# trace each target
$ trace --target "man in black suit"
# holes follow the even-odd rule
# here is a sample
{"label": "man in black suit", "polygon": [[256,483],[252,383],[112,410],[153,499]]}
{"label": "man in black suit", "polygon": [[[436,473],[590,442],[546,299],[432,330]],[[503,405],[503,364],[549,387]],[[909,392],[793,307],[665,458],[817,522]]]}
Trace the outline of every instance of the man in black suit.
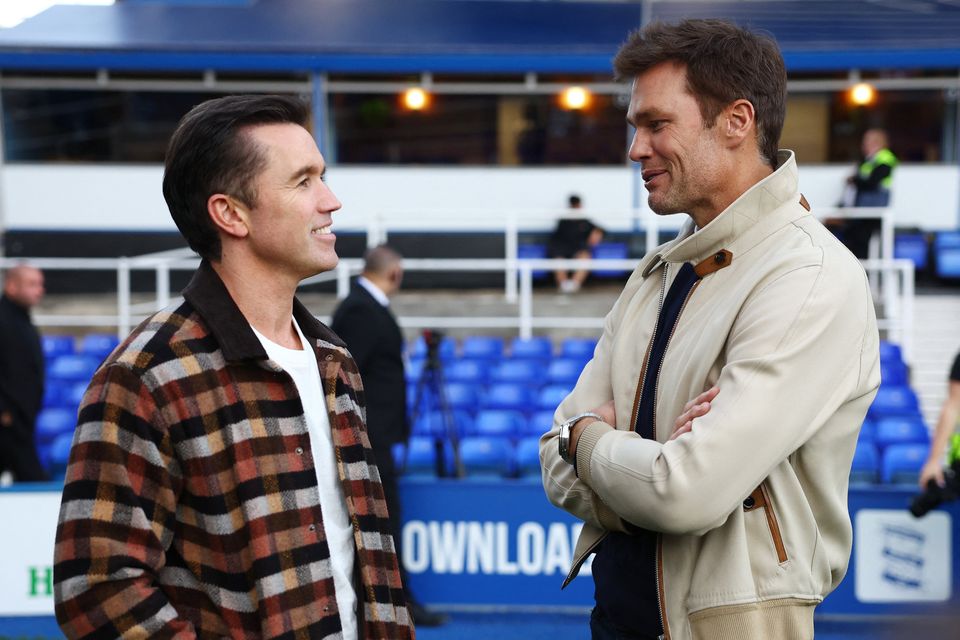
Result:
{"label": "man in black suit", "polygon": [[31,320],[30,309],[39,303],[44,294],[44,275],[36,268],[20,264],[7,272],[0,301],[0,474],[9,469],[17,481],[43,481],[49,479],[38,459],[34,442],[35,420],[41,408],[44,392],[44,360],[40,337]]}
{"label": "man in black suit", "polygon": [[[401,538],[401,516],[395,468],[391,450],[394,444],[407,442],[410,432],[403,358],[403,334],[389,307],[389,298],[399,290],[403,276],[401,255],[386,245],[381,245],[366,251],[363,271],[351,292],[334,313],[331,328],[343,339],[355,360],[361,375],[366,401],[367,429],[380,473],[405,586],[410,584],[400,556]],[[444,623],[444,616],[427,611],[413,597],[408,588],[408,603],[416,624],[420,626],[435,626]]]}

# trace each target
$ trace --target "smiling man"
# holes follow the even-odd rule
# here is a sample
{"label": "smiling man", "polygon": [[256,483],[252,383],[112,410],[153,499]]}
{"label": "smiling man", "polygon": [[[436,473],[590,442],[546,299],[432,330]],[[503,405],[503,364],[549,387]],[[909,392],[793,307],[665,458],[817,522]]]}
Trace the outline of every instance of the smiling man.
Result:
{"label": "smiling man", "polygon": [[277,96],[235,96],[204,102],[185,116],[171,139],[162,187],[171,215],[190,246],[204,259],[179,303],[146,319],[98,369],[82,402],[64,490],[56,543],[54,575],[57,618],[67,638],[283,638],[404,639],[413,636],[398,569],[384,495],[365,429],[363,392],[357,367],[338,336],[315,319],[293,296],[300,280],[337,266],[331,217],[341,204],[323,181],[325,162],[307,129],[308,110],[298,99]]}
{"label": "smiling man", "polygon": [[540,440],[544,487],[552,502],[585,521],[568,582],[591,553],[596,605],[590,622],[593,639],[723,640],[728,638],[794,640],[813,638],[813,610],[844,576],[853,540],[846,502],[849,472],[859,428],[880,382],[877,325],[865,273],[855,258],[813,217],[799,189],[794,153],[776,150],[786,110],[786,72],[775,42],[720,20],[688,20],[675,25],[656,23],[633,35],[614,59],[618,76],[633,81],[628,120],[636,129],[628,156],[641,165],[651,209],[659,215],[686,214],[689,218],[676,239],[646,255],[608,316],[593,358],[555,414],[555,427]]}

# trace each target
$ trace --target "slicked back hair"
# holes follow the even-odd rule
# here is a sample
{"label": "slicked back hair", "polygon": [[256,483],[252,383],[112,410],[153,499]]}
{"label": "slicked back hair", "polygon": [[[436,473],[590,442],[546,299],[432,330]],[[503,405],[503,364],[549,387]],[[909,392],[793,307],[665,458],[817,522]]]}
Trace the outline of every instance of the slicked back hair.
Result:
{"label": "slicked back hair", "polygon": [[688,90],[697,102],[706,127],[711,127],[722,109],[738,99],[746,99],[754,106],[757,129],[757,145],[760,153],[771,167],[776,168],[776,154],[785,116],[786,100],[786,70],[779,48],[772,38],[739,27],[729,22],[715,19],[688,19],[675,24],[655,22],[633,33],[621,47],[614,60],[614,69],[619,79],[630,80],[661,63],[673,61],[686,69]]}
{"label": "slicked back hair", "polygon": [[194,107],[181,120],[168,145],[163,182],[163,193],[173,220],[191,248],[202,257],[218,261],[222,255],[220,237],[207,211],[207,202],[211,195],[221,193],[234,197],[246,206],[253,208],[257,200],[255,179],[266,163],[264,152],[249,136],[248,129],[257,125],[290,123],[305,127],[309,119],[309,108],[303,101],[295,97],[274,95],[238,95],[209,100]]}

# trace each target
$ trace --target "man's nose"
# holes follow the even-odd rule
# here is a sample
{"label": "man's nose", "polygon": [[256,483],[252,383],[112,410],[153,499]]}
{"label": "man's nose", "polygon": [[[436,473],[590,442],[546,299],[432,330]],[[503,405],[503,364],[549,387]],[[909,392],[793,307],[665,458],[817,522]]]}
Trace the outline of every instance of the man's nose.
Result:
{"label": "man's nose", "polygon": [[649,142],[649,136],[643,133],[641,130],[637,129],[634,133],[628,154],[628,157],[635,162],[640,162],[651,155],[651,150]]}

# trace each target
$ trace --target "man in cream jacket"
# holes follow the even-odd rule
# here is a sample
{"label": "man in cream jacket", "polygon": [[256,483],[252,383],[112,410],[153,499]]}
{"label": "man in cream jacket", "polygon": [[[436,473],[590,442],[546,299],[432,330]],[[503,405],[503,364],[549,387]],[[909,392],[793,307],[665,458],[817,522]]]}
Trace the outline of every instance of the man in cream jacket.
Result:
{"label": "man in cream jacket", "polygon": [[592,638],[748,639],[779,640],[813,638],[813,609],[843,579],[852,545],[852,528],[846,506],[849,470],[860,426],[880,382],[877,323],[866,277],[858,261],[812,216],[799,188],[794,153],[776,150],[785,112],[786,76],[780,51],[772,40],[717,20],[688,20],[675,25],[653,24],[629,38],[614,62],[618,76],[634,80],[628,120],[637,129],[628,156],[641,165],[651,209],[658,214],[686,213],[690,218],[677,238],[645,257],[606,319],[602,338],[573,391],[557,409],[554,428],[541,439],[543,482],[550,501],[585,521],[568,582],[592,552],[596,605],[591,620]]}

